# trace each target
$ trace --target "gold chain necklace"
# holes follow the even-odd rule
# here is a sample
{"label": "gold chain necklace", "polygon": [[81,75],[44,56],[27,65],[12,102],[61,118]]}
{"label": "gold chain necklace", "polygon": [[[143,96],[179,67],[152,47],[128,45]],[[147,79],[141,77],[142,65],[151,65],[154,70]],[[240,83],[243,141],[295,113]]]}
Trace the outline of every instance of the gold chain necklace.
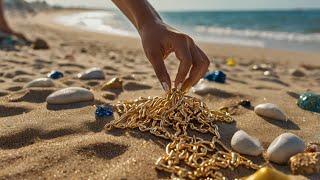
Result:
{"label": "gold chain necklace", "polygon": [[[141,97],[137,100],[118,103],[114,108],[120,117],[112,121],[106,125],[106,129],[119,128],[123,129],[128,128],[133,129],[137,128],[143,132],[147,131],[154,135],[171,141],[166,147],[166,154],[158,159],[156,163],[156,168],[168,172],[172,174],[172,177],[188,179],[226,179],[220,169],[228,169],[232,170],[241,165],[255,170],[261,168],[250,160],[228,149],[220,140],[220,136],[216,122],[232,123],[235,120],[230,116],[228,112],[210,110],[206,105],[197,98],[185,95],[182,91],[173,89],[164,97],[151,97],[145,98]],[[202,133],[208,133],[213,136],[210,142],[199,137],[188,135],[190,130]]]}

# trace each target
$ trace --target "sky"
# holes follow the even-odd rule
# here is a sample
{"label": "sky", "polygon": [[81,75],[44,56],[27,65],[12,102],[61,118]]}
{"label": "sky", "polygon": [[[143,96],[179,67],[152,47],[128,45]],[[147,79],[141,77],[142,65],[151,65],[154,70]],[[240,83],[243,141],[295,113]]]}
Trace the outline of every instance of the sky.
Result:
{"label": "sky", "polygon": [[[158,10],[243,10],[268,9],[293,9],[300,8],[298,9],[309,8],[320,8],[320,0],[149,0],[152,5]],[[52,4],[56,4],[66,6],[82,6],[104,8],[115,8],[111,1],[112,0],[45,0]],[[26,0],[29,1],[35,1],[33,0]]]}

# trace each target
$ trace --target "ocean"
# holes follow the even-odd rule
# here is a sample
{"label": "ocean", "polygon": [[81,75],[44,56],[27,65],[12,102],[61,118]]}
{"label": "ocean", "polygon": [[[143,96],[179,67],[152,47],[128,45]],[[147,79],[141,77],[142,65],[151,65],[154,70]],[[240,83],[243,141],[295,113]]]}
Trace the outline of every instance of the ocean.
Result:
{"label": "ocean", "polygon": [[[188,34],[198,41],[239,45],[258,47],[263,47],[275,49],[280,49],[292,51],[297,51],[320,52],[320,10],[297,10],[275,11],[267,10],[269,11],[194,11],[172,12],[160,12],[162,18],[170,25]],[[92,31],[116,34],[126,36],[138,36],[137,32],[127,19],[118,10],[110,10],[102,11],[95,11],[79,13],[66,16],[57,17],[57,21],[69,26],[75,26]]]}

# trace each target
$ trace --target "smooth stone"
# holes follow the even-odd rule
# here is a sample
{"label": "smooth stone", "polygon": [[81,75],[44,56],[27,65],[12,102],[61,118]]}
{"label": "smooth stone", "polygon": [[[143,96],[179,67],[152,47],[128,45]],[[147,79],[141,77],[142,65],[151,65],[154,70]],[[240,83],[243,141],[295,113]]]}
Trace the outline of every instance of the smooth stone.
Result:
{"label": "smooth stone", "polygon": [[80,73],[78,74],[78,78],[83,80],[96,79],[103,79],[105,78],[104,71],[103,73],[102,69],[98,68],[92,68],[85,71],[86,72]]}
{"label": "smooth stone", "polygon": [[236,62],[234,58],[230,57],[226,59],[226,65],[227,65],[231,67],[232,67],[236,66]]}
{"label": "smooth stone", "polygon": [[297,105],[301,108],[308,111],[320,113],[320,94],[316,94],[311,92],[307,92],[300,95],[298,101],[297,100]]}
{"label": "smooth stone", "polygon": [[205,80],[202,80],[192,88],[193,93],[195,93],[195,94],[203,96],[203,95],[210,94],[210,92],[214,91],[215,89],[211,87],[208,86],[204,81]]}
{"label": "smooth stone", "polygon": [[49,73],[48,73],[47,77],[53,79],[59,79],[63,77],[64,77],[63,73],[59,71],[54,70],[52,71]]}
{"label": "smooth stone", "polygon": [[211,81],[221,83],[225,83],[226,79],[226,77],[227,77],[225,73],[221,71],[212,71],[214,72],[210,72],[206,74],[204,78],[209,81]]}
{"label": "smooth stone", "polygon": [[102,93],[102,97],[104,97],[106,99],[111,100],[115,100],[116,99],[116,95],[110,92],[104,92],[106,93]]}
{"label": "smooth stone", "polygon": [[285,114],[277,105],[270,103],[264,103],[266,104],[261,104],[257,106],[254,108],[254,112],[258,115],[269,118],[277,120],[287,120],[287,118]]}
{"label": "smooth stone", "polygon": [[268,147],[266,155],[269,160],[276,163],[280,164],[284,164],[288,162],[290,158],[296,154],[303,152],[305,149],[305,145],[304,141],[297,136],[291,133],[284,133],[282,134],[276,138],[274,140]]}
{"label": "smooth stone", "polygon": [[153,87],[151,86],[135,82],[128,82],[126,83],[125,83],[123,87],[124,89],[129,91],[142,90],[150,89]]}
{"label": "smooth stone", "polygon": [[256,156],[260,155],[263,151],[264,150],[259,140],[249,135],[244,131],[242,130],[238,130],[233,136],[231,140],[231,147],[236,151],[242,154]]}
{"label": "smooth stone", "polygon": [[36,79],[30,82],[25,85],[25,88],[36,87],[54,87],[55,85],[53,81],[49,78],[40,78]]}
{"label": "smooth stone", "polygon": [[44,40],[40,38],[38,38],[38,40],[37,38],[33,44],[33,49],[38,50],[45,50],[50,48],[47,42]]}
{"label": "smooth stone", "polygon": [[296,69],[290,69],[289,72],[292,76],[298,77],[302,77],[306,75],[305,74],[302,70]]}
{"label": "smooth stone", "polygon": [[88,90],[84,88],[78,87],[69,87],[57,91],[48,96],[46,100],[48,104],[66,104],[82,102],[95,100],[94,99],[94,97],[93,93]]}
{"label": "smooth stone", "polygon": [[113,115],[113,111],[112,108],[102,105],[98,106],[97,105],[95,113],[96,117],[101,118],[108,117]]}
{"label": "smooth stone", "polygon": [[266,76],[278,77],[277,76],[277,74],[273,71],[271,71],[267,70],[269,71],[264,71],[263,75]]}

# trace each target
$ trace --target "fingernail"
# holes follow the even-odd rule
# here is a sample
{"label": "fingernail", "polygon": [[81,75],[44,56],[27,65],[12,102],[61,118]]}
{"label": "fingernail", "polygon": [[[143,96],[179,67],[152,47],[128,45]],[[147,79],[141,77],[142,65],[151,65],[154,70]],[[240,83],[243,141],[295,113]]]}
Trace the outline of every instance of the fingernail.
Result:
{"label": "fingernail", "polygon": [[160,83],[162,84],[163,89],[167,92],[169,91],[169,87],[167,83],[165,82]]}
{"label": "fingernail", "polygon": [[181,90],[182,86],[182,83],[180,83],[177,85],[177,89],[180,90]]}

